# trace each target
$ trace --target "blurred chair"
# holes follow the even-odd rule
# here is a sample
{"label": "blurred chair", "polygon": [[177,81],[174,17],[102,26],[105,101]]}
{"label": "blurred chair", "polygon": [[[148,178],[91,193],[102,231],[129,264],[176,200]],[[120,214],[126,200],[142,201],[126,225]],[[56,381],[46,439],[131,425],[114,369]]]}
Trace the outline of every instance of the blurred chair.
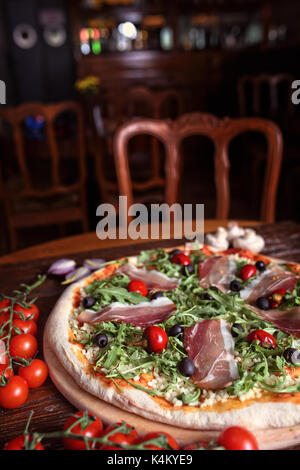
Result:
{"label": "blurred chair", "polygon": [[181,175],[181,164],[182,156],[180,150],[180,143],[187,137],[194,135],[201,135],[209,137],[214,143],[215,149],[214,157],[215,171],[215,181],[217,201],[216,206],[216,218],[224,219],[228,218],[230,200],[228,147],[233,138],[240,134],[250,131],[262,133],[266,138],[268,145],[267,161],[261,208],[261,220],[267,222],[273,222],[275,217],[275,201],[282,157],[282,135],[277,125],[270,121],[259,118],[219,119],[212,114],[196,113],[184,114],[175,121],[165,120],[141,119],[124,124],[117,132],[114,139],[114,155],[120,195],[128,197],[128,207],[134,202],[133,189],[140,189],[140,187],[132,184],[128,162],[128,144],[131,138],[137,135],[146,134],[154,136],[162,142],[166,150],[165,171],[166,175],[165,196],[165,202],[170,205],[179,201],[179,186]]}
{"label": "blurred chair", "polygon": [[[2,144],[2,156],[0,164],[0,196],[4,207],[11,249],[17,249],[17,230],[39,226],[58,225],[62,227],[71,222],[80,222],[84,231],[88,231],[85,184],[86,178],[85,150],[83,120],[80,107],[75,102],[62,102],[54,105],[44,105],[40,103],[28,103],[14,108],[6,107],[0,107],[0,121],[2,125],[1,142],[6,142],[5,130],[10,130],[14,148],[8,144],[9,155]],[[76,133],[74,133],[76,141],[71,148],[61,137],[60,117],[65,113],[70,113],[76,117]],[[28,117],[38,116],[43,125],[43,133],[37,138],[36,134],[28,135],[28,128],[25,124]],[[64,173],[63,169],[65,163],[62,158],[62,152],[66,158],[66,152],[73,154],[68,156],[68,164]]]}
{"label": "blurred chair", "polygon": [[[155,90],[142,86],[136,86],[126,90],[121,90],[110,94],[107,99],[109,119],[106,120],[106,127],[108,131],[106,136],[108,152],[107,158],[113,154],[113,137],[118,127],[129,120],[135,119],[139,117],[147,117],[157,119],[167,117],[167,118],[176,117],[182,114],[183,110],[183,99],[181,93],[175,89]],[[147,148],[149,145],[142,136],[140,141],[136,143],[135,151],[132,154],[132,158],[133,164],[141,169],[143,183],[133,181],[134,188],[138,189],[141,193],[145,192],[144,198],[141,194],[141,199],[160,198],[160,193],[159,189],[164,187],[165,181],[162,175],[162,167],[161,163],[159,143],[156,138],[151,139],[149,151]],[[117,194],[117,183],[108,178],[105,168],[105,151],[104,146],[99,143],[94,152],[96,163],[97,178],[99,182],[100,191],[103,201],[110,201],[113,193]],[[150,172],[147,158],[147,153],[150,154]],[[152,190],[152,194],[148,193]]]}

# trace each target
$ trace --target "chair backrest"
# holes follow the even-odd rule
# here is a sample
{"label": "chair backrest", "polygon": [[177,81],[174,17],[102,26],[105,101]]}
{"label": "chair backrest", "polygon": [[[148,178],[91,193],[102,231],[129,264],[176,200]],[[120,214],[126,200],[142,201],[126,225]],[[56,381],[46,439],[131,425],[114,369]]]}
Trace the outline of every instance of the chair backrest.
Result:
{"label": "chair backrest", "polygon": [[[263,110],[268,112],[268,116],[273,118],[277,116],[280,118],[280,114],[285,110],[285,114],[292,115],[294,110],[291,98],[292,89],[291,85],[294,79],[293,75],[285,73],[271,75],[269,74],[247,75],[241,77],[238,81],[238,94],[239,110],[240,116],[262,116]],[[284,106],[282,106],[281,93],[280,87],[285,86],[284,93]],[[268,106],[264,106],[263,102],[267,101],[262,98],[267,98],[268,102]],[[264,91],[268,96],[263,96]]]}
{"label": "chair backrest", "polygon": [[[164,90],[155,90],[142,86],[135,86],[124,92],[124,91],[117,95],[117,99],[114,100],[114,113],[116,121],[119,125],[131,118],[138,116],[137,105],[143,103],[143,110],[148,109],[148,117],[157,119],[162,118],[162,110],[164,105],[170,105],[172,101],[176,107],[176,114],[179,116],[183,111],[183,99],[181,93],[177,90],[172,88]],[[138,117],[145,117],[143,114]]]}
{"label": "chair backrest", "polygon": [[[41,103],[27,103],[14,108],[10,107],[0,107],[0,121],[8,123],[12,130],[12,135],[14,143],[16,158],[23,184],[18,191],[11,191],[5,187],[0,168],[0,193],[3,198],[8,199],[18,199],[24,197],[46,197],[54,195],[68,193],[80,189],[84,186],[86,177],[84,130],[83,118],[81,108],[77,103],[68,101],[50,105],[45,105]],[[50,159],[51,175],[51,184],[46,188],[41,190],[36,188],[32,180],[25,150],[25,138],[23,128],[24,120],[30,116],[41,116],[44,118],[45,132],[45,146],[47,150],[47,155]],[[62,182],[59,169],[60,165],[60,147],[55,129],[55,119],[66,112],[72,112],[76,117],[77,122],[76,141],[76,155],[72,155],[78,163],[78,176],[72,184],[67,185]]]}
{"label": "chair backrest", "polygon": [[217,197],[216,210],[216,218],[227,219],[229,212],[230,193],[229,182],[229,167],[228,148],[232,139],[238,135],[248,131],[260,132],[265,135],[268,145],[265,179],[261,209],[261,220],[268,222],[274,221],[276,195],[282,157],[282,135],[278,126],[271,121],[259,118],[219,119],[213,115],[195,112],[183,115],[175,121],[167,120],[140,119],[129,122],[120,127],[114,138],[114,155],[120,195],[126,195],[130,206],[133,202],[133,196],[132,185],[128,163],[128,143],[131,138],[137,135],[146,134],[154,136],[161,141],[165,148],[166,155],[165,166],[166,181],[165,192],[165,201],[170,205],[178,201],[181,164],[180,144],[184,138],[194,135],[201,135],[209,137],[214,143],[215,149],[214,156],[216,193]]}

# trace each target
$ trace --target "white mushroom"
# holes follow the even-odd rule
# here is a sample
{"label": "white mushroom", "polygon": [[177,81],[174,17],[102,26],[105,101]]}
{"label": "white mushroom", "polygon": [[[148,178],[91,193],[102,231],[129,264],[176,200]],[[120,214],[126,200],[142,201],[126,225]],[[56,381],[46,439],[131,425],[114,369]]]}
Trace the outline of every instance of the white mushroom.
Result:
{"label": "white mushroom", "polygon": [[238,248],[247,249],[255,253],[258,253],[262,251],[265,245],[264,238],[259,235],[252,229],[245,229],[245,231],[244,236],[236,238],[233,241],[233,246],[234,248]]}
{"label": "white mushroom", "polygon": [[236,238],[243,237],[245,233],[245,229],[241,227],[239,227],[237,223],[232,221],[233,222],[229,222],[227,226],[227,239],[230,241],[234,240]]}
{"label": "white mushroom", "polygon": [[206,237],[206,243],[216,250],[219,251],[227,250],[229,246],[229,243],[227,239],[227,230],[223,227],[219,227],[216,232],[215,234],[207,234]]}

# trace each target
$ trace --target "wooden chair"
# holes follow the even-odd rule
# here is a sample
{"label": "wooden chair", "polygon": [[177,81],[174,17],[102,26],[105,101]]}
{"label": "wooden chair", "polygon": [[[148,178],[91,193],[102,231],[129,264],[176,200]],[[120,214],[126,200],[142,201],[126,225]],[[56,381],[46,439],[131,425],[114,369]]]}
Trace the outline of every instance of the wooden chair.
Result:
{"label": "wooden chair", "polygon": [[[80,222],[84,231],[88,230],[85,186],[86,176],[85,151],[83,119],[80,107],[75,102],[63,102],[52,105],[44,105],[40,103],[28,103],[14,108],[4,107],[0,108],[0,120],[11,128],[15,151],[9,158],[15,157],[14,161],[19,177],[17,183],[10,187],[10,179],[4,176],[4,168],[0,166],[0,197],[3,203],[8,227],[11,249],[15,250],[17,246],[17,230],[27,227],[55,225],[63,226],[70,222]],[[72,113],[76,118],[77,123],[76,142],[76,154],[72,155],[72,167],[75,163],[78,165],[76,178],[69,185],[61,181],[61,174],[60,170],[61,158],[60,150],[63,143],[58,141],[55,129],[55,120],[63,113]],[[50,169],[47,183],[38,184],[33,181],[33,177],[29,162],[31,157],[31,166],[40,163],[35,155],[32,163],[32,156],[27,154],[28,143],[24,135],[24,120],[29,116],[38,116],[43,116],[45,123],[45,139],[43,147],[48,151],[43,153],[41,166],[46,165],[46,153]],[[29,152],[34,143],[29,143]]]}
{"label": "wooden chair", "polygon": [[166,176],[165,199],[168,205],[178,202],[179,196],[180,169],[181,159],[180,145],[184,138],[194,135],[203,135],[208,137],[214,142],[215,148],[214,158],[215,172],[215,182],[217,199],[216,208],[216,218],[227,219],[229,212],[230,191],[229,186],[229,169],[228,146],[234,137],[248,131],[260,132],[265,135],[268,143],[267,163],[261,208],[261,220],[267,222],[273,222],[275,217],[275,201],[282,156],[282,137],[279,127],[270,121],[258,118],[225,119],[221,120],[210,114],[196,113],[184,114],[176,121],[166,120],[140,119],[125,124],[118,130],[114,140],[114,155],[120,195],[125,195],[128,199],[128,206],[133,203],[133,189],[128,162],[128,144],[131,138],[140,134],[148,134],[156,137],[163,143],[166,152],[165,169]]}
{"label": "wooden chair", "polygon": [[[113,150],[113,136],[118,127],[129,120],[139,117],[150,117],[154,119],[158,119],[163,117],[164,106],[166,113],[170,118],[171,103],[175,104],[174,109],[176,116],[182,115],[183,109],[183,100],[181,95],[176,89],[155,90],[142,86],[135,86],[128,90],[116,92],[108,96],[108,106],[109,120],[105,122],[109,124],[108,141],[108,154],[112,156]],[[142,193],[164,187],[165,181],[161,174],[160,155],[159,142],[154,138],[150,141],[151,175],[142,183],[133,181],[133,187]],[[101,194],[103,201],[108,201],[111,197],[111,193],[117,193],[117,184],[105,177],[104,152],[104,147],[98,142],[97,148],[100,150],[95,152],[97,177],[99,184]],[[144,152],[145,143],[143,140],[138,147]],[[145,198],[150,197],[146,193]],[[113,127],[111,123],[114,123]]]}

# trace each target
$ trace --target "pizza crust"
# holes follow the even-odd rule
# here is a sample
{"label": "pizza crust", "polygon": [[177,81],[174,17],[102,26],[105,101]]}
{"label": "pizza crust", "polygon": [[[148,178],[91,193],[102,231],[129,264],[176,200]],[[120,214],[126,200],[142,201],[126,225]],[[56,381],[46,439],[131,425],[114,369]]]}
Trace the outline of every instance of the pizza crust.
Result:
{"label": "pizza crust", "polygon": [[[300,392],[292,394],[272,394],[264,391],[261,398],[248,400],[244,402],[233,398],[221,403],[203,408],[188,406],[176,407],[160,397],[153,397],[145,392],[138,390],[120,378],[115,380],[116,385],[100,374],[95,373],[83,353],[79,345],[72,343],[73,334],[69,326],[69,316],[73,310],[75,297],[81,288],[96,278],[105,278],[115,270],[118,265],[110,266],[98,271],[91,276],[69,286],[63,293],[56,304],[48,319],[45,330],[45,334],[49,345],[62,365],[80,387],[89,393],[120,408],[149,419],[185,428],[195,429],[218,430],[231,425],[238,425],[253,429],[273,428],[300,424]],[[130,261],[135,262],[137,257],[131,257]]]}

